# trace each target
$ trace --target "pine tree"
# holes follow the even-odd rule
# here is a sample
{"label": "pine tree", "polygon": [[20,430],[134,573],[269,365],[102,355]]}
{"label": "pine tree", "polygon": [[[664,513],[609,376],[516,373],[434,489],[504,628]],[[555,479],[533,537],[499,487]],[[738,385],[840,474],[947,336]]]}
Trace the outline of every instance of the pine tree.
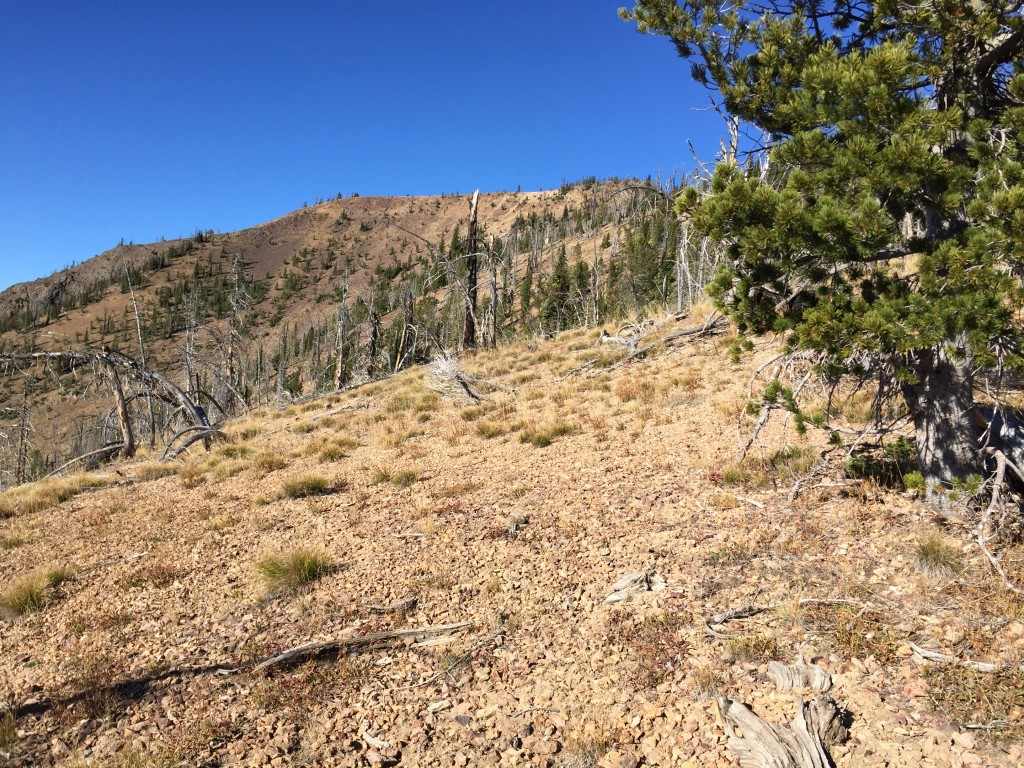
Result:
{"label": "pine tree", "polygon": [[571,281],[566,250],[564,243],[560,247],[547,287],[546,298],[542,311],[541,318],[545,330],[551,332],[559,331],[566,328],[571,288]]}
{"label": "pine tree", "polygon": [[713,287],[713,295],[744,331],[783,331],[790,345],[816,351],[830,373],[867,375],[893,383],[914,421],[919,465],[932,493],[984,468],[972,394],[977,375],[1024,368],[1019,312],[1024,306],[1020,267],[1024,251],[1024,26],[1019,3],[1008,0],[938,0],[923,4],[888,0],[740,0],[724,5],[716,0],[640,0],[619,15],[637,23],[639,30],[667,36],[691,66],[691,77],[717,94],[723,111],[741,122],[736,136],[761,134],[766,144],[744,163],[728,160],[718,163],[708,194],[690,188],[677,205],[697,230],[726,244],[728,258]]}

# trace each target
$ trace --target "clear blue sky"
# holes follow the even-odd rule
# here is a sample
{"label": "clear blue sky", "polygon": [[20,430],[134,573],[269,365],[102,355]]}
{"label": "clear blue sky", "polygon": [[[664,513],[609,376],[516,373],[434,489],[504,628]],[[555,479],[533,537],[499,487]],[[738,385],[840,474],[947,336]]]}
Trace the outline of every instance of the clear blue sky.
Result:
{"label": "clear blue sky", "polygon": [[45,275],[126,241],[148,242],[190,234],[199,228],[224,232],[251,226],[335,194],[388,195],[551,188],[584,177],[668,175],[694,166],[686,141],[691,139],[704,159],[712,159],[722,127],[701,90],[689,82],[688,68],[665,39],[641,35],[615,15],[623,0],[522,0],[516,2],[395,0],[388,2],[226,0],[142,2],[132,1],[4,0],[0,13],[0,287]]}

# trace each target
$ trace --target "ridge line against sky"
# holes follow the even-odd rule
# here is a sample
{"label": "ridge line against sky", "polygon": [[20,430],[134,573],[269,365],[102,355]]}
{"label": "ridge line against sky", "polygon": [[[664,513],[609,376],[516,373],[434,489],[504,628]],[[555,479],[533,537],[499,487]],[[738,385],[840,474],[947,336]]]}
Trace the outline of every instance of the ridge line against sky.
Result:
{"label": "ridge line against sky", "polygon": [[716,153],[722,122],[708,109],[708,94],[690,82],[688,67],[665,41],[640,35],[615,15],[621,0],[491,3],[476,2],[357,4],[312,0],[300,6],[267,0],[147,4],[102,0],[86,4],[13,0],[0,8],[0,62],[5,94],[0,111],[0,288],[46,275],[124,242],[146,243],[189,235],[197,229],[232,231],[260,224],[320,199],[344,195],[414,195],[547,189],[586,177],[678,177],[694,167],[687,140],[706,161]]}

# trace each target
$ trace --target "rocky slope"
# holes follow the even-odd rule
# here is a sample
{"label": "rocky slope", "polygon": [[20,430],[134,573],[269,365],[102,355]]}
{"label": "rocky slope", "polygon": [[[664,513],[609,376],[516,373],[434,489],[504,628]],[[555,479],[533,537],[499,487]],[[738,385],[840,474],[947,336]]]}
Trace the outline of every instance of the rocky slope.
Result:
{"label": "rocky slope", "polygon": [[[734,766],[713,700],[716,691],[748,703],[769,722],[792,719],[792,696],[773,693],[764,678],[768,660],[814,659],[832,674],[834,699],[849,711],[851,740],[833,751],[837,766],[1009,766],[1023,763],[1021,701],[1024,602],[1001,589],[965,530],[941,528],[916,499],[870,482],[845,479],[834,461],[827,472],[809,475],[826,446],[816,433],[801,439],[775,421],[742,467],[733,464],[748,427],[742,417],[750,375],[773,351],[767,343],[730,365],[720,337],[656,345],[645,358],[627,361],[594,330],[478,354],[462,362],[480,380],[481,403],[471,406],[438,396],[422,367],[339,395],[251,415],[230,424],[231,439],[166,470],[146,459],[112,468],[95,487],[48,508],[8,496],[1,528],[0,585],[57,566],[72,576],[47,590],[41,607],[0,624],[0,689],[9,692],[0,748],[10,765],[413,765]],[[355,643],[373,633],[470,622],[437,645],[407,640],[253,671],[254,663],[311,640]],[[266,558],[306,547],[330,561],[325,574],[294,591],[267,585],[258,567]],[[604,603],[616,579],[649,566],[665,579],[667,587],[622,603]],[[1006,667],[995,675],[921,660],[909,644]],[[747,605],[768,608],[748,618],[706,628],[707,617]],[[1004,552],[1012,574],[1020,578],[1022,551]],[[922,546],[930,541],[945,554],[938,567]],[[416,604],[394,614],[376,610],[412,598]],[[788,495],[797,477],[811,477],[792,501]],[[651,333],[654,340],[678,327],[668,323]]]}

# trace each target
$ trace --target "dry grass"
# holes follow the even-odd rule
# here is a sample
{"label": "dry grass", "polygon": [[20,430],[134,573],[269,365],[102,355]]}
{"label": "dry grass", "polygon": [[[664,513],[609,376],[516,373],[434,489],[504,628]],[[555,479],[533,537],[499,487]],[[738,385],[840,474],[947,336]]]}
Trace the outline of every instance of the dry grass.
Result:
{"label": "dry grass", "polygon": [[416,469],[410,468],[394,468],[381,466],[374,469],[373,474],[373,482],[380,483],[388,482],[400,488],[406,488],[410,486],[419,479],[419,473]]}
{"label": "dry grass", "polygon": [[624,612],[616,612],[608,617],[608,642],[621,646],[633,657],[633,669],[625,680],[639,690],[654,688],[678,669],[688,649],[681,632],[686,623],[682,614],[670,612],[650,615],[638,622]]}
{"label": "dry grass", "polygon": [[827,635],[838,652],[848,658],[866,658],[872,655],[879,664],[894,663],[898,658],[898,649],[902,640],[878,612],[858,609],[854,606],[838,606],[816,605],[807,609],[805,615],[812,629]]}
{"label": "dry grass", "polygon": [[328,478],[315,474],[309,474],[288,480],[283,485],[282,492],[284,497],[291,498],[303,498],[329,494],[339,490],[337,483],[332,483]]}
{"label": "dry grass", "polygon": [[270,451],[264,451],[256,456],[253,463],[256,468],[265,473],[271,472],[286,468],[288,465],[288,461],[285,457],[278,453]]}
{"label": "dry grass", "polygon": [[293,592],[306,585],[333,572],[335,567],[327,553],[319,549],[299,548],[281,554],[265,557],[258,562],[256,567],[268,588],[274,592]]}
{"label": "dry grass", "polygon": [[948,578],[963,571],[963,560],[961,551],[939,531],[932,531],[918,542],[916,548],[916,569],[928,576],[936,578]]}
{"label": "dry grass", "polygon": [[16,515],[37,513],[56,506],[86,490],[107,485],[112,481],[108,478],[88,473],[80,473],[68,477],[47,479],[8,490],[0,495],[0,519],[10,518]]}
{"label": "dry grass", "polygon": [[138,465],[134,470],[139,481],[146,482],[151,481],[176,473],[177,469],[173,464],[153,461]]}
{"label": "dry grass", "polygon": [[0,538],[0,550],[12,550],[23,545],[27,542],[27,538],[17,535],[12,535]]}
{"label": "dry grass", "polygon": [[559,437],[572,434],[576,431],[575,427],[565,422],[559,421],[554,421],[543,424],[532,424],[523,429],[518,440],[523,443],[528,443],[536,447],[547,447]]}
{"label": "dry grass", "polygon": [[604,736],[595,735],[589,736],[572,737],[567,739],[560,754],[557,765],[561,768],[593,768],[598,765],[601,759],[611,748],[610,741]]}
{"label": "dry grass", "polygon": [[961,727],[972,725],[991,728],[987,735],[996,740],[1016,740],[1024,736],[1024,667],[1009,665],[991,674],[955,665],[933,665],[926,671],[925,679],[929,687],[928,695],[934,708]]}
{"label": "dry grass", "polygon": [[27,575],[16,580],[0,594],[0,612],[12,618],[41,610],[53,595],[53,591],[61,584],[72,577],[72,572],[63,568],[52,568]]}
{"label": "dry grass", "polygon": [[782,655],[777,639],[771,635],[761,634],[759,635],[743,635],[731,638],[726,641],[725,649],[731,660],[759,664],[772,660],[781,659]]}

